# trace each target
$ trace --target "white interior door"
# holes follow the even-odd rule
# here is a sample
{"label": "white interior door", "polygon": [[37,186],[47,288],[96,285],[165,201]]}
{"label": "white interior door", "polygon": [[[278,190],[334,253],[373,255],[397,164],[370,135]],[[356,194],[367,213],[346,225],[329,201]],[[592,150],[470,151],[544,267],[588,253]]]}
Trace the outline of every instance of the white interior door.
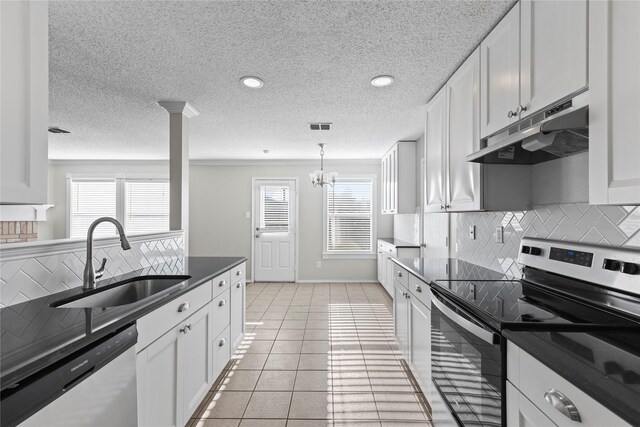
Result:
{"label": "white interior door", "polygon": [[254,281],[290,282],[295,281],[295,251],[297,226],[296,215],[296,180],[276,179],[255,179],[253,188],[254,206],[253,236],[254,242],[253,248],[254,266]]}

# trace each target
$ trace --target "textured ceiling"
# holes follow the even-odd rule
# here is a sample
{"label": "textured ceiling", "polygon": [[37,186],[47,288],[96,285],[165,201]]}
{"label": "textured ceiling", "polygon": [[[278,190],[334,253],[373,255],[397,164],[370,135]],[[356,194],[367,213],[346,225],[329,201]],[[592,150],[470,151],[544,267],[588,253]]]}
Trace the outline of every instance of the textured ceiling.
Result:
{"label": "textured ceiling", "polygon": [[[295,159],[318,158],[317,142],[328,142],[327,159],[378,158],[397,140],[419,137],[423,131],[424,104],[511,6],[512,1],[213,1],[205,2],[131,1],[50,1],[50,125],[70,130],[72,134],[50,134],[50,159],[168,159],[168,114],[155,103],[159,100],[182,100],[190,102],[201,114],[191,121],[190,157],[196,159]],[[255,91],[241,86],[239,77],[256,74],[266,82],[263,88]],[[368,82],[378,74],[392,74],[396,79],[394,86],[378,89]],[[334,122],[332,132],[309,132],[307,122]]]}

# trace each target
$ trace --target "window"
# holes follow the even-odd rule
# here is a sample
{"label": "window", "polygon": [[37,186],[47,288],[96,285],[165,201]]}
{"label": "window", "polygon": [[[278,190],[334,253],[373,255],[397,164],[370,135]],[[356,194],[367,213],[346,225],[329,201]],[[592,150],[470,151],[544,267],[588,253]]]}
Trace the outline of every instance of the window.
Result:
{"label": "window", "polygon": [[374,256],[374,203],[373,190],[375,186],[374,178],[339,178],[334,187],[325,187],[325,240],[324,253],[325,257],[338,256]]}
{"label": "window", "polygon": [[[167,179],[125,179],[122,175],[114,178],[76,178],[68,177],[69,185],[69,201],[68,236],[72,238],[85,237],[90,224],[99,217],[108,216],[118,219],[123,225],[127,233],[143,233],[163,231],[169,231],[169,183]],[[113,226],[99,226],[94,233],[95,237],[115,235],[116,231]]]}
{"label": "window", "polygon": [[260,187],[260,202],[259,211],[260,217],[259,226],[262,231],[279,232],[288,232],[289,228],[289,185],[266,185]]}

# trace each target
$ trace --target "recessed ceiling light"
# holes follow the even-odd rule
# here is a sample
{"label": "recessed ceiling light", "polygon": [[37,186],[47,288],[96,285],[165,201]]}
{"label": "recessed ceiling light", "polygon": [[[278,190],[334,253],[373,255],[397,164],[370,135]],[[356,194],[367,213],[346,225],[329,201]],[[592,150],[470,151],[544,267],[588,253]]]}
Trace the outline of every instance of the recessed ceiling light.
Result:
{"label": "recessed ceiling light", "polygon": [[389,75],[382,75],[375,77],[371,80],[371,84],[376,87],[386,87],[391,85],[394,81],[394,77]]}
{"label": "recessed ceiling light", "polygon": [[240,79],[241,83],[247,87],[254,89],[260,88],[262,87],[264,83],[263,82],[260,78],[252,76],[245,76]]}

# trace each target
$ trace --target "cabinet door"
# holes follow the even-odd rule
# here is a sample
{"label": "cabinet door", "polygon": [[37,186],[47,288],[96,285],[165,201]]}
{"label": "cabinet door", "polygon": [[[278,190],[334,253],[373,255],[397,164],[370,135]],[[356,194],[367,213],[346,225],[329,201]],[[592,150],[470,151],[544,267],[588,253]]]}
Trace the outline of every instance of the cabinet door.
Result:
{"label": "cabinet door", "polygon": [[640,129],[638,122],[640,115],[640,27],[640,1],[591,1],[589,6],[589,130],[591,143],[589,149],[589,203],[594,204],[640,204]]}
{"label": "cabinet door", "polygon": [[443,212],[445,204],[444,183],[445,166],[444,162],[445,158],[445,154],[444,149],[447,143],[447,125],[446,87],[443,87],[432,99],[427,105],[426,132],[426,195],[425,212]]}
{"label": "cabinet door", "polygon": [[388,252],[385,256],[385,287],[390,294],[394,293],[393,289],[394,285],[393,266],[394,264],[392,260],[392,256]]}
{"label": "cabinet door", "polygon": [[404,287],[396,281],[393,281],[394,295],[394,330],[397,343],[402,354],[406,357],[408,350],[409,337],[408,334],[408,304]]}
{"label": "cabinet door", "polygon": [[182,355],[179,356],[180,334],[178,328],[174,328],[161,337],[137,355],[136,364],[137,372],[138,422],[141,427],[148,426],[182,426],[183,415],[179,392],[183,389],[182,379],[179,373],[179,365]]}
{"label": "cabinet door", "polygon": [[409,307],[409,341],[410,345],[409,360],[412,370],[420,385],[424,393],[428,393],[430,388],[431,378],[431,314],[429,309],[424,305],[413,297],[411,297]]}
{"label": "cabinet door", "polygon": [[377,254],[377,274],[378,280],[384,287],[384,262],[385,256],[381,249],[378,249]]}
{"label": "cabinet door", "polygon": [[389,201],[390,205],[389,212],[393,214],[397,213],[398,205],[398,150],[396,145],[392,151],[391,151],[389,160],[390,168],[390,192]]}
{"label": "cabinet door", "polygon": [[43,204],[47,203],[48,133],[47,128],[49,124],[48,85],[48,3],[44,1],[37,2],[25,1],[1,1],[0,6],[0,36],[1,46],[0,53],[2,68],[0,75],[0,85],[2,92],[0,107],[0,121],[2,125],[0,131],[0,203],[23,203]]}
{"label": "cabinet door", "polygon": [[182,403],[184,410],[183,424],[192,415],[209,389],[212,378],[212,359],[210,343],[212,338],[211,331],[211,319],[212,313],[208,305],[194,314],[183,324],[181,328],[187,327],[181,340],[181,346],[179,350],[185,356],[180,358],[185,362],[180,366],[181,375],[184,377]]}
{"label": "cabinet door", "polygon": [[550,2],[543,0],[522,0],[520,4],[521,10],[520,75],[521,82],[520,102],[526,109],[523,117],[539,110],[558,100],[588,86],[587,71],[587,43],[588,39],[587,28],[587,0],[563,0]]}
{"label": "cabinet door", "polygon": [[381,213],[386,215],[386,192],[387,194],[386,185],[386,157],[383,157],[381,163],[381,178],[380,182],[381,188],[380,195],[381,193]]}
{"label": "cabinet door", "polygon": [[214,381],[220,374],[230,359],[231,355],[230,328],[226,327],[212,342],[213,366],[213,375]]}
{"label": "cabinet door", "polygon": [[245,288],[245,280],[242,280],[231,286],[230,301],[231,299],[230,309],[231,313],[230,317],[230,339],[231,351],[234,351],[241,343],[244,333],[244,326],[245,318],[244,320]]}
{"label": "cabinet door", "polygon": [[480,61],[480,52],[477,48],[450,79],[446,85],[448,110],[447,179],[447,197],[450,210],[458,211],[475,210],[481,209],[481,198],[480,165],[466,161],[466,156],[480,149],[479,122],[480,118],[479,105]]}
{"label": "cabinet door", "polygon": [[534,405],[509,382],[507,380],[507,395],[506,399],[507,405],[507,425],[514,427],[548,427],[557,426],[549,418],[545,416],[543,412]]}
{"label": "cabinet door", "polygon": [[519,57],[520,45],[520,3],[517,3],[490,33],[480,45],[481,67],[481,119],[480,130],[483,138],[500,130],[518,119],[517,115],[508,118],[509,112],[516,112],[519,105],[519,92],[520,80],[519,75],[520,61]]}

